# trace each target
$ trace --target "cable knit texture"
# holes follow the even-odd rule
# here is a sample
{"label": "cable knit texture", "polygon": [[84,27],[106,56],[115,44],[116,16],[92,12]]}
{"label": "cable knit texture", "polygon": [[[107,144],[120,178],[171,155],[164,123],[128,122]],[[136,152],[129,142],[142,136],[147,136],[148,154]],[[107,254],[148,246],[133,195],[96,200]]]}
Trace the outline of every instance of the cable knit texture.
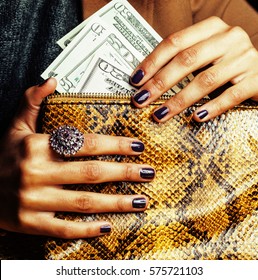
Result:
{"label": "cable knit texture", "polygon": [[40,82],[40,75],[45,69],[55,58],[59,54],[61,49],[55,42],[78,24],[81,20],[81,5],[80,1],[74,0],[16,0],[12,1],[0,1],[0,23],[1,27],[0,38],[1,49],[0,80],[0,134],[2,135],[17,108],[18,102],[24,92],[27,88]]}

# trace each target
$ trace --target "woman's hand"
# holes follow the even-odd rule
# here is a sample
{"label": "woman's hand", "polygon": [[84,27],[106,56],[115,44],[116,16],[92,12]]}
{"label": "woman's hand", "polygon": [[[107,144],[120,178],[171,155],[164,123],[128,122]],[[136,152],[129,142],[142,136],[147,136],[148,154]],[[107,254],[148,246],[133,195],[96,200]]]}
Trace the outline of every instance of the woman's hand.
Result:
{"label": "woman's hand", "polygon": [[[146,197],[141,195],[109,195],[79,191],[64,190],[61,185],[68,184],[99,183],[111,181],[149,181],[155,176],[155,172],[150,166],[124,163],[113,163],[97,161],[73,162],[62,161],[60,157],[49,148],[49,135],[36,133],[36,124],[40,106],[43,98],[55,90],[56,80],[52,78],[44,84],[30,88],[26,91],[24,101],[18,114],[7,136],[1,143],[0,172],[0,228],[12,231],[66,238],[82,238],[98,236],[110,232],[111,226],[109,222],[99,221],[84,223],[63,220],[55,218],[55,211],[63,211],[87,213],[112,212],[121,212],[142,211],[146,209],[148,201]],[[75,156],[82,156],[106,154],[138,155],[144,150],[144,145],[136,139],[90,134],[84,135],[86,144]]]}
{"label": "woman's hand", "polygon": [[226,83],[230,82],[231,86],[226,89],[223,93],[214,99],[197,109],[193,116],[196,121],[206,121],[217,116],[245,100],[251,98],[258,102],[258,53],[252,44],[246,32],[239,27],[233,27],[229,26],[220,19],[216,17],[211,17],[190,27],[169,36],[160,43],[157,47],[137,68],[132,75],[131,83],[141,88],[134,96],[132,100],[136,107],[143,108],[155,100],[189,74],[197,70],[202,69],[190,83],[190,84],[169,100],[155,110],[153,116],[156,121],[163,122],[171,118]]}

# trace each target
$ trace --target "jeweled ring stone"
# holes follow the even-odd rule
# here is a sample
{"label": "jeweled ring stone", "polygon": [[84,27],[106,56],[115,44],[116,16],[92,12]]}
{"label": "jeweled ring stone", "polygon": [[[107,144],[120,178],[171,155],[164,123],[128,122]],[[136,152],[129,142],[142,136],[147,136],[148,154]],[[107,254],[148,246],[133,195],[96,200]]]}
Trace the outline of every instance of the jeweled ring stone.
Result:
{"label": "jeweled ring stone", "polygon": [[51,133],[50,140],[50,145],[54,151],[63,156],[67,156],[74,155],[83,147],[84,143],[84,138],[83,133],[82,133],[76,128],[72,126],[66,125],[65,125],[58,128]]}

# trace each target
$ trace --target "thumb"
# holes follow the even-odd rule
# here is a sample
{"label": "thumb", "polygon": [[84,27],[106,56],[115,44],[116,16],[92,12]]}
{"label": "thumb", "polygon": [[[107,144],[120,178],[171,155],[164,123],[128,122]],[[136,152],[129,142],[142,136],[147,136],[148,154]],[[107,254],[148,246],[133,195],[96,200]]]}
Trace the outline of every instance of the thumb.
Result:
{"label": "thumb", "polygon": [[16,133],[22,132],[26,134],[36,133],[36,124],[40,109],[40,105],[45,97],[54,92],[57,84],[56,80],[54,78],[50,78],[41,84],[36,86],[31,87],[25,91],[24,97],[23,97],[20,108],[16,117],[14,121],[13,130],[15,130],[11,132]]}

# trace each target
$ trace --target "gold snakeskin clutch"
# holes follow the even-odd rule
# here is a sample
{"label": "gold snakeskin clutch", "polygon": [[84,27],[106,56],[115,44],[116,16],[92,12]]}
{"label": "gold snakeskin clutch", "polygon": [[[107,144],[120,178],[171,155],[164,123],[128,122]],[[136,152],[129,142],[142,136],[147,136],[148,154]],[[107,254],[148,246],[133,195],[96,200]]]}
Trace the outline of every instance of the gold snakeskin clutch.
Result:
{"label": "gold snakeskin clutch", "polygon": [[105,220],[113,224],[112,234],[97,238],[73,240],[49,239],[46,245],[46,259],[107,259],[111,260],[134,259],[162,260],[167,259],[258,259],[258,117],[257,104],[243,104],[206,123],[198,123],[191,120],[193,106],[164,124],[156,124],[149,115],[161,102],[157,102],[144,109],[138,109],[131,106],[129,99],[115,100],[111,99],[85,98],[81,96],[53,95],[47,99],[43,107],[43,132],[48,133],[65,123],[75,126],[84,133],[96,133],[112,135],[120,135],[139,138],[145,145],[145,152],[140,156],[135,157],[119,156],[105,156],[97,158],[103,160],[125,162],[147,163],[154,167],[157,173],[156,178],[150,183],[119,182],[94,185],[82,185],[66,186],[72,189],[104,193],[143,194],[149,197],[149,206],[146,212],[139,213],[111,214],[93,214],[57,213],[57,218],[80,221]]}

